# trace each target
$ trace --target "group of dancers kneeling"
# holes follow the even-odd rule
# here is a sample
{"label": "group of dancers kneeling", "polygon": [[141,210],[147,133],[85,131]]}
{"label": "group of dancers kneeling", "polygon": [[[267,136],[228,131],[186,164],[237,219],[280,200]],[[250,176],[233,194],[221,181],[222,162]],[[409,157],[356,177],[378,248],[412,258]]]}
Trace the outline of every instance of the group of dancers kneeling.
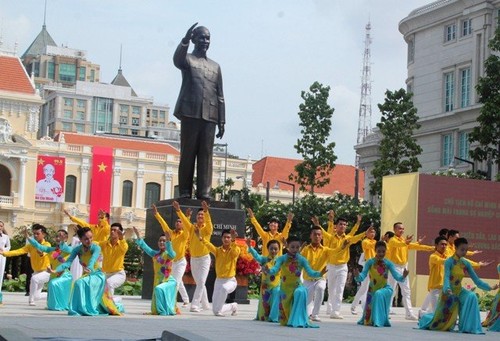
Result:
{"label": "group of dancers kneeling", "polygon": [[[458,231],[448,231],[448,238],[441,236],[435,239],[435,246],[423,245],[420,240],[413,242],[413,236],[405,237],[403,222],[394,223],[393,232],[386,233],[382,241],[375,240],[375,229],[371,226],[364,232],[356,234],[362,220],[360,215],[350,232],[346,234],[347,220],[339,217],[334,224],[334,211],[328,212],[328,226],[325,231],[317,217],[313,217],[309,243],[302,243],[298,237],[289,236],[293,214],[289,213],[283,231],[279,232],[279,220],[273,217],[269,223],[269,231],[265,231],[257,221],[251,209],[247,209],[249,217],[263,243],[262,256],[253,248],[251,239],[247,239],[248,251],[262,267],[260,295],[256,320],[274,322],[293,327],[318,327],[313,322],[320,322],[319,312],[328,284],[327,314],[334,319],[343,319],[340,311],[347,274],[347,265],[350,255],[349,246],[362,241],[364,265],[356,280],[360,285],[351,307],[351,313],[356,314],[357,305],[362,302],[363,312],[358,324],[381,327],[390,326],[389,317],[396,285],[400,286],[406,311],[406,319],[417,321],[420,329],[453,331],[458,321],[458,330],[467,333],[482,333],[477,294],[463,288],[461,283],[464,276],[470,276],[476,285],[483,290],[496,290],[500,285],[491,286],[479,279],[472,267],[488,265],[482,262],[476,263],[464,258],[478,252],[469,251],[466,238],[459,238]],[[29,252],[34,273],[31,280],[29,304],[33,306],[49,276],[47,305],[50,310],[68,310],[70,315],[97,315],[102,314],[121,315],[124,310],[120,302],[113,298],[113,290],[125,282],[124,257],[128,248],[121,225],[117,223],[109,225],[109,214],[99,211],[99,224],[89,224],[65,212],[78,226],[77,234],[81,244],[72,248],[67,245],[68,234],[64,229],[57,232],[57,246],[53,247],[44,239],[47,230],[38,223],[32,226],[33,237],[27,237],[29,244],[18,250],[1,252],[5,256],[13,256]],[[196,286],[189,311],[196,312],[210,308],[205,285],[211,261],[209,253],[214,254],[216,277],[212,299],[212,310],[215,316],[236,315],[238,307],[236,303],[226,303],[227,296],[236,289],[236,263],[245,246],[235,244],[236,232],[232,230],[222,230],[222,246],[216,247],[210,241],[213,227],[207,203],[203,201],[193,224],[190,219],[191,211],[183,212],[175,200],[173,206],[178,216],[174,230],[170,229],[153,204],[153,213],[165,232],[159,238],[156,250],[146,244],[135,227],[136,242],[141,249],[152,258],[154,267],[154,287],[150,313],[161,315],[174,315],[180,313],[176,302],[179,291],[186,307],[189,299],[182,283],[182,276],[186,267],[185,252],[189,248],[191,270]],[[434,251],[430,258],[429,298],[424,305],[429,306],[416,317],[411,306],[407,264],[408,250]],[[500,303],[498,292],[484,324],[491,331],[500,331]],[[72,284],[72,276],[68,270],[77,256],[84,273]],[[500,275],[500,263],[497,268]]]}

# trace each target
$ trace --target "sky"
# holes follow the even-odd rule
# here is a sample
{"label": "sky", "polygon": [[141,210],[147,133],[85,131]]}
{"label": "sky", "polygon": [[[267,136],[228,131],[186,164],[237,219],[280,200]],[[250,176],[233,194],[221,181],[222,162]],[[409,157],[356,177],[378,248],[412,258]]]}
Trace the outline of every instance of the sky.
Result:
{"label": "sky", "polygon": [[[122,60],[123,73],[139,96],[154,97],[155,103],[169,105],[172,113],[180,89],[181,73],[173,64],[172,59],[175,49],[190,26],[197,22],[211,30],[211,44],[207,56],[220,64],[222,70],[226,108],[226,134],[215,143],[228,143],[228,153],[257,160],[265,156],[300,158],[293,146],[300,137],[298,110],[301,100],[301,91],[307,91],[315,81],[331,87],[329,103],[335,110],[329,142],[336,142],[335,152],[338,164],[354,164],[361,88],[361,76],[366,24],[371,21],[372,127],[380,120],[377,104],[383,103],[385,91],[406,88],[406,44],[398,29],[398,23],[414,9],[432,2],[428,0],[242,0],[235,1],[226,0],[47,0],[46,28],[57,44],[86,51],[88,60],[101,65],[101,82],[110,83],[117,73],[120,61],[120,45],[123,45]],[[44,0],[0,0],[0,30],[4,48],[17,49],[17,55],[22,55],[41,30],[44,19]]]}

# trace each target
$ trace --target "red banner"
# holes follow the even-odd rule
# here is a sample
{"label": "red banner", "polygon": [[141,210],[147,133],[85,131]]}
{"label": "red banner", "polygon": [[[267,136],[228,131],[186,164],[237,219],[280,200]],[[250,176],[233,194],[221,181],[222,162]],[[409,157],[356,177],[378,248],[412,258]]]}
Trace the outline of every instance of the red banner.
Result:
{"label": "red banner", "polygon": [[54,202],[64,202],[65,164],[65,157],[43,156],[38,156],[37,161],[37,170],[36,179],[35,198],[36,201]]}
{"label": "red banner", "polygon": [[111,200],[112,169],[113,159],[113,148],[94,146],[92,150],[93,155],[92,158],[91,186],[90,195],[90,209],[89,222],[94,224],[98,222],[98,213],[101,209],[109,212]]}

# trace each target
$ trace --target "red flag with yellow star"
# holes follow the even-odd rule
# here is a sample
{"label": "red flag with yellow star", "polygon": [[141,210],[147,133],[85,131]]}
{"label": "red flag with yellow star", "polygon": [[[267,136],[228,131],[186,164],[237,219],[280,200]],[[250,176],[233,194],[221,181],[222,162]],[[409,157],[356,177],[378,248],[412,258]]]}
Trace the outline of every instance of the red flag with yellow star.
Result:
{"label": "red flag with yellow star", "polygon": [[98,223],[98,212],[102,209],[109,213],[111,201],[112,180],[113,148],[106,147],[94,146],[92,149],[92,166],[91,179],[90,202],[90,208],[89,223]]}

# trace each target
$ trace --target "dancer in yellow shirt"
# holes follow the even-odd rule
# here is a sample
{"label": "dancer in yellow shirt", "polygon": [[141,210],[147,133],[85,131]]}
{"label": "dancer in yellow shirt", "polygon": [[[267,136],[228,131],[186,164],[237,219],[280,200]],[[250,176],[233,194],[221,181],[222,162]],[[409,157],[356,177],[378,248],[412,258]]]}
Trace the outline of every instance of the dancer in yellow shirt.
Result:
{"label": "dancer in yellow shirt", "polygon": [[262,255],[268,257],[268,251],[266,246],[270,240],[278,240],[281,244],[280,250],[278,256],[282,255],[283,244],[283,240],[286,240],[288,238],[294,214],[290,212],[287,216],[287,220],[282,232],[278,232],[279,226],[279,220],[275,217],[271,218],[268,224],[269,231],[265,231],[256,219],[252,209],[247,208],[247,210],[250,220],[258,234],[262,240]]}
{"label": "dancer in yellow shirt", "polygon": [[[412,242],[414,236],[403,237],[404,231],[403,223],[398,222],[393,225],[394,236],[388,242],[388,253],[386,258],[393,262],[398,273],[402,275],[404,270],[407,268],[408,256],[408,250],[426,251],[431,252],[435,250],[433,246],[419,244],[424,238],[420,238],[416,244]],[[410,295],[411,295],[409,280],[407,276],[404,281],[398,283],[390,274],[389,276],[388,283],[393,290],[393,298],[397,291],[395,290],[397,283],[400,287],[403,298],[403,303],[405,307],[407,320],[418,320],[418,317],[413,313]]]}
{"label": "dancer in yellow shirt", "polygon": [[[30,258],[30,263],[33,270],[34,271],[30,282],[29,303],[30,307],[35,305],[35,300],[39,300],[41,298],[41,294],[44,284],[48,282],[50,278],[50,274],[47,270],[50,266],[49,254],[39,251],[32,244],[28,244],[16,250],[8,251],[0,250],[0,254],[6,257],[19,256],[25,254],[29,254]],[[45,241],[46,229],[43,225],[38,224],[34,224],[31,229],[32,229],[34,239],[40,244],[49,247],[52,245],[49,242]]]}
{"label": "dancer in yellow shirt", "polygon": [[[110,228],[111,231],[109,240],[103,241],[96,243],[100,246],[103,258],[102,265],[102,270],[106,277],[106,291],[109,297],[113,297],[115,289],[123,285],[126,279],[126,274],[124,268],[124,261],[125,255],[128,250],[128,243],[124,238],[122,225],[119,223],[113,223]],[[119,309],[121,310],[122,308],[117,299],[113,298]]]}
{"label": "dancer in yellow shirt", "polygon": [[206,246],[215,257],[215,270],[217,276],[214,285],[212,300],[212,309],[215,316],[223,317],[226,313],[231,312],[231,315],[236,315],[237,311],[237,303],[226,304],[227,295],[235,291],[237,286],[237,282],[235,277],[236,273],[236,263],[241,251],[239,247],[234,242],[237,234],[235,230],[226,229],[222,231],[222,246],[216,247],[202,236],[199,228],[195,228],[195,233],[200,242]]}
{"label": "dancer in yellow shirt", "polygon": [[110,226],[109,221],[110,215],[103,210],[99,210],[98,216],[99,222],[98,224],[91,224],[85,221],[74,216],[71,216],[65,208],[63,211],[70,219],[73,222],[81,227],[86,227],[90,228],[93,234],[94,242],[98,243],[104,241],[108,239],[110,235]]}
{"label": "dancer in yellow shirt", "polygon": [[[335,234],[331,234],[323,229],[323,237],[326,245],[332,249],[340,251],[334,253],[332,257],[329,258],[327,266],[328,272],[327,271],[328,294],[329,298],[327,304],[327,314],[330,314],[330,318],[335,319],[343,319],[340,310],[343,297],[343,293],[346,283],[348,270],[347,266],[350,256],[350,249],[348,246],[353,245],[360,241],[366,236],[366,232],[355,234],[361,222],[362,217],[358,215],[357,222],[349,234],[345,233],[348,222],[347,219],[341,217],[337,219],[337,223],[335,229]],[[312,220],[314,225],[321,227],[317,218],[313,216]],[[369,230],[374,229],[371,226]]]}
{"label": "dancer in yellow shirt", "polygon": [[[156,206],[152,205],[153,212],[155,217],[160,224],[164,232],[170,236],[173,249],[176,255],[174,259],[173,259],[171,276],[176,279],[178,291],[182,298],[184,307],[189,304],[189,297],[182,280],[187,265],[187,261],[185,255],[188,245],[190,235],[183,227],[182,220],[178,218],[175,224],[175,230],[170,229],[167,223],[159,213]],[[186,209],[186,216],[191,217],[191,209]]]}
{"label": "dancer in yellow shirt", "polygon": [[[374,229],[366,233],[366,238],[362,240],[362,247],[364,258],[364,262],[368,261],[369,259],[374,258],[376,254],[375,247],[377,240],[375,240],[376,231]],[[351,312],[353,315],[357,315],[356,308],[359,303],[363,308],[364,306],[370,282],[369,276],[366,276],[364,280],[361,283],[351,305]]]}
{"label": "dancer in yellow shirt", "polygon": [[[445,251],[446,256],[447,258],[452,257],[455,253],[455,248],[454,241],[460,237],[459,231],[452,229],[448,231],[447,236],[447,247]],[[470,250],[469,252],[468,250],[466,256],[472,256],[483,252],[480,250]],[[477,268],[479,264],[470,260],[469,261],[473,267]]]}
{"label": "dancer in yellow shirt", "polygon": [[181,219],[183,227],[189,235],[189,248],[191,256],[190,262],[191,264],[191,271],[196,284],[196,288],[192,299],[190,312],[199,312],[203,309],[208,310],[210,307],[205,285],[208,275],[211,261],[208,248],[199,239],[195,234],[195,230],[199,229],[201,237],[209,239],[213,232],[213,228],[207,202],[202,201],[202,208],[198,210],[196,217],[196,224],[191,223],[181,210],[179,203],[177,201],[173,201],[172,205],[176,211],[177,215]]}

